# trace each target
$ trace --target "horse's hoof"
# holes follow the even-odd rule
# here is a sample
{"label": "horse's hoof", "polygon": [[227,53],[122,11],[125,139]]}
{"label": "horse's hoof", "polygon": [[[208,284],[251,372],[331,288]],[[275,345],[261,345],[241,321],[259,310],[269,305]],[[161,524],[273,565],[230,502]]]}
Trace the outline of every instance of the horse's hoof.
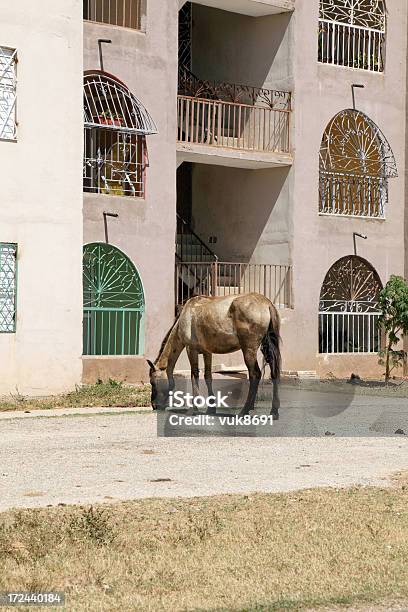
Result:
{"label": "horse's hoof", "polygon": [[216,415],[216,408],[208,408],[207,412],[206,410],[206,415]]}
{"label": "horse's hoof", "polygon": [[196,408],[189,408],[185,413],[186,416],[193,416],[199,414],[199,410]]}
{"label": "horse's hoof", "polygon": [[240,411],[242,412],[238,413],[238,417],[240,417],[241,418],[249,415],[249,411]]}
{"label": "horse's hoof", "polygon": [[272,414],[273,420],[274,421],[280,420],[279,419],[279,414]]}

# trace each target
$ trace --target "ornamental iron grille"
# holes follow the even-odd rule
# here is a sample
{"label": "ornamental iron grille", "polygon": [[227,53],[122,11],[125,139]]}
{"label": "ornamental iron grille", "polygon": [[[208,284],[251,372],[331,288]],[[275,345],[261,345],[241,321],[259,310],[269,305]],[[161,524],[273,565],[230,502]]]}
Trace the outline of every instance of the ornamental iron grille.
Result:
{"label": "ornamental iron grille", "polygon": [[109,195],[145,197],[145,176],[148,163],[146,136],[157,133],[157,128],[152,118],[145,108],[123,83],[101,71],[85,73],[84,82],[84,191]]}
{"label": "ornamental iron grille", "polygon": [[331,121],[324,132],[320,152],[320,170],[319,209],[320,214],[329,214],[381,218],[385,218],[385,210],[388,199],[388,179],[398,177],[395,158],[388,142],[376,124],[360,111],[349,109],[340,112]]}
{"label": "ornamental iron grille", "polygon": [[8,243],[0,243],[0,333],[14,333],[16,330],[16,289],[17,267],[17,245]]}
{"label": "ornamental iron grille", "polygon": [[140,30],[142,26],[142,0],[83,0],[83,19],[100,23]]}
{"label": "ornamental iron grille", "polygon": [[384,72],[384,66],[386,29],[386,6],[384,0],[320,0],[318,60],[323,63],[367,70],[375,72]]}
{"label": "ornamental iron grille", "polygon": [[135,267],[127,256],[118,249],[108,244],[98,243],[92,243],[84,247],[83,272],[83,292],[84,312],[83,335],[83,349],[84,355],[139,355],[143,353],[144,347],[144,334],[143,324],[145,305],[143,286],[139,275]]}
{"label": "ornamental iron grille", "polygon": [[16,137],[16,72],[17,54],[16,50],[0,47],[0,139],[14,140]]}
{"label": "ornamental iron grille", "polygon": [[179,11],[178,22],[178,61],[179,65],[191,70],[192,64],[192,7],[191,2],[186,2]]}
{"label": "ornamental iron grille", "polygon": [[217,100],[237,104],[262,107],[274,110],[291,111],[291,93],[286,91],[272,90],[264,88],[260,88],[247,85],[198,79],[186,66],[180,66],[179,70],[178,89],[178,95],[192,97],[199,99]]}
{"label": "ornamental iron grille", "polygon": [[382,285],[380,278],[374,268],[365,260],[356,256],[346,256],[337,261],[330,269],[325,278],[320,295],[319,316],[319,353],[377,353],[381,346],[381,334],[378,324],[381,313],[378,300]]}

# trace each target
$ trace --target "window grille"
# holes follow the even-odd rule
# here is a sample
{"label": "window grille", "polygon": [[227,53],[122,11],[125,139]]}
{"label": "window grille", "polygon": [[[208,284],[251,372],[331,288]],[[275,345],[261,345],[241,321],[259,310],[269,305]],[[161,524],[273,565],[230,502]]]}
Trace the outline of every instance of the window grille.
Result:
{"label": "window grille", "polygon": [[16,288],[17,266],[16,262],[17,252],[17,245],[8,243],[0,243],[0,333],[14,333],[16,328]]}
{"label": "window grille", "polygon": [[134,134],[130,134],[108,130],[91,128],[85,128],[84,181],[84,192],[121,196],[145,197],[145,172],[147,165],[147,151],[144,137]]}
{"label": "window grille", "polygon": [[321,290],[319,312],[319,352],[328,354],[339,353],[377,353],[381,347],[381,334],[378,324],[381,313],[378,301],[382,285],[378,275],[372,266],[363,259],[356,256],[347,256],[336,262],[329,271],[326,276]]}
{"label": "window grille", "polygon": [[84,20],[92,21],[117,26],[139,30],[142,30],[142,0],[83,0],[83,16]]}
{"label": "window grille", "polygon": [[386,25],[386,8],[384,0],[320,0],[319,37],[319,49],[318,60],[323,63],[378,72],[384,72]]}
{"label": "window grille", "polygon": [[0,139],[14,140],[16,136],[16,50],[0,47]]}
{"label": "window grille", "polygon": [[139,275],[133,264],[127,256],[114,246],[100,243],[95,243],[84,246],[83,273],[83,295],[84,311],[83,334],[83,355],[138,355],[144,352],[143,324],[145,305],[143,286]]}
{"label": "window grille", "polygon": [[388,179],[397,176],[396,162],[389,144],[379,128],[364,114],[355,110],[350,109],[339,112],[330,122],[323,135],[320,152],[319,214],[330,214],[377,218],[384,218],[388,195]]}
{"label": "window grille", "polygon": [[146,172],[148,161],[146,141],[146,135],[157,133],[157,129],[153,120],[144,107],[123,83],[102,72],[95,72],[85,74],[84,85],[84,191],[101,194],[124,196],[144,197]]}

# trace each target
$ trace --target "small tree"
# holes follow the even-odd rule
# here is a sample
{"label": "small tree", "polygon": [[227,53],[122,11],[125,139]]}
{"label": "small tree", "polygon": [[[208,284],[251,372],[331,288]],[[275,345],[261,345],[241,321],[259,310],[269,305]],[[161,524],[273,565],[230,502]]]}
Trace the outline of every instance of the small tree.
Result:
{"label": "small tree", "polygon": [[408,333],[408,286],[403,277],[392,275],[384,288],[380,293],[379,298],[379,303],[382,313],[379,319],[379,327],[386,333],[386,348],[379,353],[379,365],[385,365],[385,383],[389,381],[391,372],[394,368],[399,367],[403,364],[406,354],[404,350],[396,350],[396,346],[400,341],[404,335]]}

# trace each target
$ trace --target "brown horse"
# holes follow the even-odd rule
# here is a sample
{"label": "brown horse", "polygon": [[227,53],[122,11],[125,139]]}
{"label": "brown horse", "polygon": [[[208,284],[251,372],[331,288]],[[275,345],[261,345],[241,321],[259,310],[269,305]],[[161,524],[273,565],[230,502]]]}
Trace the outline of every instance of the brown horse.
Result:
{"label": "brown horse", "polygon": [[[260,347],[266,361],[270,366],[273,383],[273,399],[271,413],[275,420],[279,418],[279,403],[278,385],[281,364],[279,331],[280,323],[278,312],[270,300],[256,292],[237,296],[217,297],[198,296],[192,298],[186,302],[179,316],[165,338],[155,363],[148,361],[150,368],[150,380],[152,388],[152,409],[163,409],[167,406],[168,392],[174,389],[174,379],[173,374],[176,363],[183,349],[186,348],[190,363],[193,392],[194,397],[199,393],[199,354],[204,354],[205,378],[209,394],[213,396],[212,385],[212,354],[227,354],[241,349],[248,369],[250,385],[247,400],[239,415],[246,415],[253,409],[261,374],[257,359],[257,352]],[[209,409],[207,413],[214,413],[214,409]]]}

